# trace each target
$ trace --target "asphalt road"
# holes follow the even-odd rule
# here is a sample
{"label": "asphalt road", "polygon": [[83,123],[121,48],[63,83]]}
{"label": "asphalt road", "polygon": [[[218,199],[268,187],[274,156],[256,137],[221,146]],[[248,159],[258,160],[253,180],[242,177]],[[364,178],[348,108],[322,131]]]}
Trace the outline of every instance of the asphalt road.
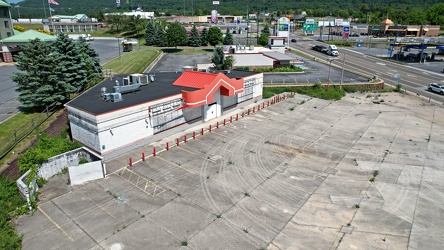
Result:
{"label": "asphalt road", "polygon": [[[0,123],[6,120],[21,110],[19,108],[20,104],[17,100],[18,94],[15,89],[16,89],[16,83],[13,82],[10,77],[14,74],[12,73],[18,71],[15,65],[8,64],[4,64],[0,66]],[[102,38],[100,39],[96,39],[96,41],[90,42],[92,48],[96,50],[99,55],[101,64],[103,64],[119,56],[118,38]],[[122,54],[124,53],[120,51]]]}
{"label": "asphalt road", "polygon": [[[442,103],[444,102],[444,97],[438,94],[427,91],[427,85],[432,82],[440,83],[444,83],[444,74],[439,72],[444,68],[444,62],[440,61],[421,63],[398,63],[400,62],[380,58],[382,51],[381,49],[371,49],[353,48],[349,49],[343,48],[339,48],[340,55],[332,62],[332,66],[339,70],[344,64],[344,68],[348,71],[360,73],[381,78],[388,84],[395,86],[397,81],[396,76],[399,75],[400,77],[398,81],[402,86],[402,88],[422,96],[433,99]],[[315,57],[319,58],[319,60],[327,61],[330,57],[319,52],[311,50],[312,46],[318,44],[324,44],[310,39],[304,39],[296,44],[290,45],[295,49]]]}

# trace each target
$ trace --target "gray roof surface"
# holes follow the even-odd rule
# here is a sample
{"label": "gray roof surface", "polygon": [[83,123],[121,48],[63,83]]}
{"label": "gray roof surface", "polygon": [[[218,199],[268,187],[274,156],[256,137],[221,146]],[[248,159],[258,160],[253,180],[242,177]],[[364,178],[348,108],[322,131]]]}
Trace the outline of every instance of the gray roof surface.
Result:
{"label": "gray roof surface", "polygon": [[274,59],[281,60],[295,60],[295,58],[289,56],[281,53],[279,52],[264,52],[263,54]]}
{"label": "gray roof surface", "polygon": [[[155,81],[140,87],[138,91],[130,93],[126,93],[122,94],[122,101],[116,102],[108,102],[102,99],[101,94],[101,88],[104,87],[107,89],[107,93],[111,93],[115,82],[117,79],[122,85],[123,81],[123,78],[129,75],[115,75],[112,79],[108,78],[71,101],[66,104],[66,106],[73,107],[95,115],[99,115],[105,113],[141,104],[179,94],[181,90],[190,91],[195,91],[195,88],[177,86],[173,86],[174,81],[181,75],[181,72],[161,72],[154,75]],[[233,70],[228,76],[231,78],[241,78],[259,73],[256,72],[244,71],[239,71]]]}

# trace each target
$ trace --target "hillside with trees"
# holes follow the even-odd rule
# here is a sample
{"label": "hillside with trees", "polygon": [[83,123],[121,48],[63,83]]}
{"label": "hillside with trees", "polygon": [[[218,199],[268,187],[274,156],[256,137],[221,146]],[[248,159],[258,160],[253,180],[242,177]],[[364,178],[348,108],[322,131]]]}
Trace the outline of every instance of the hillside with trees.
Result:
{"label": "hillside with trees", "polygon": [[[211,0],[185,0],[181,1],[169,0],[152,1],[136,0],[122,0],[120,8],[116,8],[116,0],[97,0],[93,1],[85,0],[72,1],[68,0],[56,0],[60,5],[51,5],[53,15],[70,15],[82,13],[102,20],[104,13],[130,11],[140,7],[145,11],[153,11],[157,16],[184,15],[209,15],[212,9],[217,9],[220,14],[244,15],[254,12],[266,12],[275,17],[284,14],[300,14],[303,10],[310,16],[321,17],[330,16],[358,20],[362,23],[378,23],[387,16],[396,23],[405,24],[439,24],[444,25],[444,4],[439,0],[425,0],[421,1],[407,0],[358,0],[354,1],[338,0],[312,1],[291,0],[285,1],[264,1],[242,0],[220,0],[220,5],[213,5]],[[49,16],[49,8],[47,1],[35,0],[26,0],[17,4],[12,4],[11,13],[13,18],[17,18],[20,11],[20,18],[43,18]]]}

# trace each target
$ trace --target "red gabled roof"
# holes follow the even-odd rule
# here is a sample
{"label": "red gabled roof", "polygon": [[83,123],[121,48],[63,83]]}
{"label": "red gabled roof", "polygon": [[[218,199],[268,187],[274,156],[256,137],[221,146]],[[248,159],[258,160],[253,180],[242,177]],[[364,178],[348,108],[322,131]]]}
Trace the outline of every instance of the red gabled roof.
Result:
{"label": "red gabled roof", "polygon": [[217,76],[217,74],[204,72],[193,71],[189,71],[187,70],[172,84],[175,86],[189,87],[192,88],[201,89],[206,85],[211,83]]}
{"label": "red gabled roof", "polygon": [[230,96],[241,93],[244,90],[243,85],[244,83],[243,79],[232,79],[228,77],[222,73],[217,74],[202,72],[190,71],[186,71],[172,84],[176,86],[181,86],[194,88],[198,88],[198,90],[190,92],[186,91],[181,91],[185,104],[182,108],[191,108],[201,106],[213,102],[213,96],[216,91],[220,89],[220,94],[224,96]]}

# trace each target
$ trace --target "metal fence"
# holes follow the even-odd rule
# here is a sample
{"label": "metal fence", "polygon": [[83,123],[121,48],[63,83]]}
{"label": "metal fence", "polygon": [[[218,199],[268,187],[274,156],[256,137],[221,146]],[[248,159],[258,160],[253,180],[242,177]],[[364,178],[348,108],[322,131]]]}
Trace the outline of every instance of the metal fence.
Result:
{"label": "metal fence", "polygon": [[0,142],[0,159],[2,159],[20,142],[30,134],[58,110],[56,106],[52,106],[45,109],[45,110],[35,117],[33,117],[31,121],[14,130],[14,132],[10,135],[1,141]]}

